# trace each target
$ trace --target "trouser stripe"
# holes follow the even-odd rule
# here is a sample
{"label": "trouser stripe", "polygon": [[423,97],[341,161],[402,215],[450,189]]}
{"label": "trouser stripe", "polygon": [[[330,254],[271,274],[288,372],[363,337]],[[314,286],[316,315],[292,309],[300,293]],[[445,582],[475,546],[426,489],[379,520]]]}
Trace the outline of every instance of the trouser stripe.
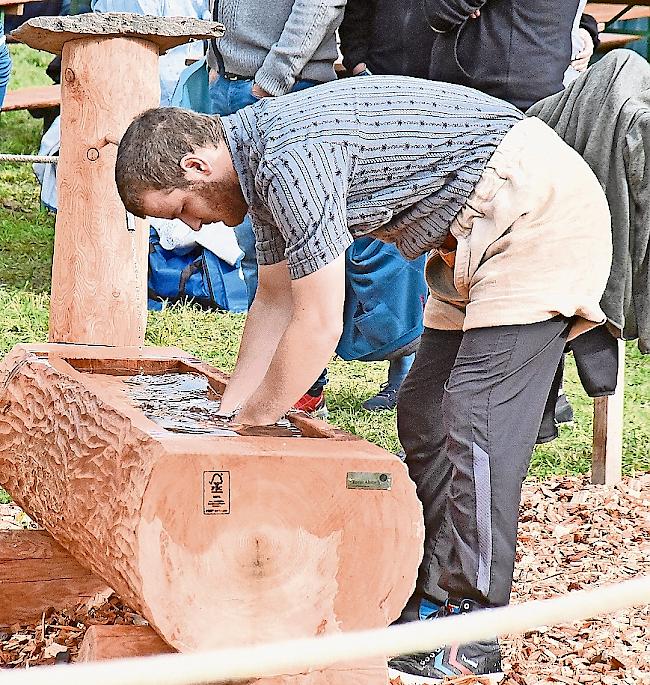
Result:
{"label": "trouser stripe", "polygon": [[479,552],[477,574],[477,589],[486,596],[489,592],[490,584],[492,549],[491,488],[491,478],[489,456],[480,446],[472,442],[474,483],[476,507],[476,521]]}

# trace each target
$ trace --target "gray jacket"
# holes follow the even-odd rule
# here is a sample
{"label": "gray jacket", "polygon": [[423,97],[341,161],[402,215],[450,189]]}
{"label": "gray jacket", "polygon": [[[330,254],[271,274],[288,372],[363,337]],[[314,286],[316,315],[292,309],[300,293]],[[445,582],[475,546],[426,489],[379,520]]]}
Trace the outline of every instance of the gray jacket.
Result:
{"label": "gray jacket", "polygon": [[[333,65],[338,55],[335,33],[342,19],[346,0],[209,0],[214,18],[225,25],[226,33],[218,43],[218,48],[223,58],[225,71],[247,78],[254,79],[259,86],[272,95],[288,94],[298,79],[304,79],[325,82],[334,80],[336,76]],[[210,68],[218,69],[217,60],[211,48],[209,58]]]}
{"label": "gray jacket", "polygon": [[640,351],[650,354],[650,262],[648,255],[650,240],[650,83],[650,65],[637,54],[628,50],[614,50],[589,69],[561,93],[544,99],[532,106],[526,113],[544,120],[572,147],[581,154],[592,169],[606,192],[612,216],[613,246],[613,263],[601,306],[611,323],[621,330],[625,339],[638,338]]}

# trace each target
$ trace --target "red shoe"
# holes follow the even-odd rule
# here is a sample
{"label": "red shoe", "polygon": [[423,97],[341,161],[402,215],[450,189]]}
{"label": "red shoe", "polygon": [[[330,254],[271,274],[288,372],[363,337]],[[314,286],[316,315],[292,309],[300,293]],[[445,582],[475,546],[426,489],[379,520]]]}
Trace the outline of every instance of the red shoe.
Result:
{"label": "red shoe", "polygon": [[322,387],[315,396],[307,392],[295,403],[294,408],[298,410],[303,411],[319,419],[326,419],[328,415],[328,411],[325,400],[324,391]]}

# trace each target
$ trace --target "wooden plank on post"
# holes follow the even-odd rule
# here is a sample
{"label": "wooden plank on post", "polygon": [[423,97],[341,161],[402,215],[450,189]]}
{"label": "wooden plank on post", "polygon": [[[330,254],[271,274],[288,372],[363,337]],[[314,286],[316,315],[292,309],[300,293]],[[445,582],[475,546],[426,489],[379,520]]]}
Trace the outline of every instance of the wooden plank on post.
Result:
{"label": "wooden plank on post", "polygon": [[610,396],[595,398],[594,403],[593,447],[592,462],[592,484],[614,484],[620,481],[622,476],[624,395],[625,341],[618,340],[618,371],[616,392]]}
{"label": "wooden plank on post", "polygon": [[49,86],[41,86],[21,88],[13,91],[8,91],[0,109],[1,112],[21,110],[50,108],[60,106],[61,100],[61,94],[60,85],[56,84]]}
{"label": "wooden plank on post", "polygon": [[51,607],[61,610],[73,607],[80,602],[108,589],[106,583],[79,564],[45,531],[20,530],[16,531],[0,531],[0,627],[20,623],[32,623],[40,619],[43,611]]}
{"label": "wooden plank on post", "polygon": [[22,16],[24,13],[24,5],[31,2],[35,2],[38,0],[0,0],[0,12],[4,12],[5,14],[10,15]]}

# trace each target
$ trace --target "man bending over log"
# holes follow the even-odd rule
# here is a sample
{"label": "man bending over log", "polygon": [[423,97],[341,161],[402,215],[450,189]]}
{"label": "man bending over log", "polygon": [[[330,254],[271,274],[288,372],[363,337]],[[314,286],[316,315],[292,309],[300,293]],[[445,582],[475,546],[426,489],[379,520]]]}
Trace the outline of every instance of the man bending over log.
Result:
{"label": "man bending over log", "polygon": [[[399,400],[399,435],[424,508],[427,538],[416,594],[440,607],[438,616],[508,603],[512,580],[520,493],[552,382],[567,339],[606,321],[599,304],[611,266],[611,233],[607,202],[595,177],[583,160],[540,120],[524,117],[514,106],[464,87],[400,77],[369,77],[332,83],[309,91],[266,100],[221,119],[177,109],[148,110],[131,124],[119,146],[115,178],[125,207],[135,215],[181,219],[197,231],[203,223],[240,224],[247,210],[253,220],[259,269],[258,293],[245,324],[238,360],[222,402],[223,412],[238,412],[234,421],[239,426],[273,424],[307,389],[329,361],[341,332],[344,297],[344,251],[357,236],[370,235],[395,244],[408,259],[431,251],[425,274],[431,291],[425,314],[426,331]],[[403,683],[431,682],[452,674],[501,674],[499,645],[494,639],[391,660]]]}

